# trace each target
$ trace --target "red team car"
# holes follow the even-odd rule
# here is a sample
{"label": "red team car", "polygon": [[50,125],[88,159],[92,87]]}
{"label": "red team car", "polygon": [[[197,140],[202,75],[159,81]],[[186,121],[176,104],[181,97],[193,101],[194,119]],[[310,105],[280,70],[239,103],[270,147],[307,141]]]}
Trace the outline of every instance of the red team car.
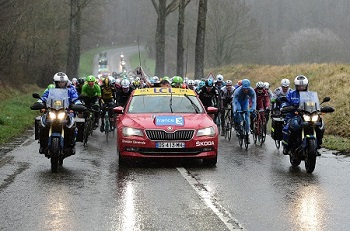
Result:
{"label": "red team car", "polygon": [[218,142],[218,129],[216,125],[207,113],[216,113],[218,108],[210,107],[206,111],[195,92],[189,89],[169,88],[146,88],[134,90],[125,107],[115,107],[115,113],[120,114],[117,124],[117,150],[119,157],[119,164],[123,164],[127,160],[131,161],[136,158],[190,158],[203,159],[203,164],[209,166],[213,166],[217,164]]}

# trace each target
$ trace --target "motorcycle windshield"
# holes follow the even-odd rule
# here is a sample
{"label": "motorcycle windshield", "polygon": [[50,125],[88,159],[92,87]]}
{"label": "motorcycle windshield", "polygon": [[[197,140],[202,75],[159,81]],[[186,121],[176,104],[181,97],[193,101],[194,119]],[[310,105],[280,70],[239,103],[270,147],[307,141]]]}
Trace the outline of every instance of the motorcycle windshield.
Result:
{"label": "motorcycle windshield", "polygon": [[317,92],[307,91],[301,91],[300,93],[299,91],[300,97],[299,109],[310,113],[321,110],[320,109],[320,105],[318,97]]}
{"label": "motorcycle windshield", "polygon": [[47,107],[57,110],[63,109],[67,109],[69,106],[69,100],[68,93],[68,89],[52,88],[54,89],[49,89],[49,93],[47,101]]}

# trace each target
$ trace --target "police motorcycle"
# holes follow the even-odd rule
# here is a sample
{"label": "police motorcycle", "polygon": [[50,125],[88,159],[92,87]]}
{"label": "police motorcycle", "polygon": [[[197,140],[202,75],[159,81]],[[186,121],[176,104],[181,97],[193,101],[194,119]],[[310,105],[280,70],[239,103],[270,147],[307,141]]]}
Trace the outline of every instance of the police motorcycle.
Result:
{"label": "police motorcycle", "polygon": [[[47,152],[45,154],[46,157],[51,159],[51,172],[57,172],[58,166],[63,166],[63,159],[73,154],[68,152],[64,150],[65,136],[65,127],[69,128],[73,127],[75,123],[74,119],[70,114],[70,110],[81,112],[86,110],[86,107],[82,105],[70,105],[68,97],[68,89],[61,89],[55,88],[49,90],[49,94],[47,99],[46,104],[39,103],[35,103],[31,108],[31,110],[40,110],[43,114],[35,119],[35,140],[39,139],[40,135],[40,127],[45,127],[49,129],[48,138]],[[40,95],[37,93],[33,93],[33,98],[41,99]]]}
{"label": "police motorcycle", "polygon": [[330,101],[330,97],[325,97],[321,103],[320,103],[316,92],[306,91],[308,92],[300,92],[300,101],[299,105],[289,106],[282,108],[280,112],[284,113],[295,112],[295,115],[289,123],[289,131],[291,132],[289,137],[290,151],[288,154],[290,157],[290,162],[293,167],[299,166],[302,160],[305,162],[305,166],[307,173],[311,173],[315,170],[318,143],[317,142],[317,131],[321,131],[324,130],[324,123],[321,116],[322,114],[334,112],[334,108],[330,106],[321,106],[322,103]]}

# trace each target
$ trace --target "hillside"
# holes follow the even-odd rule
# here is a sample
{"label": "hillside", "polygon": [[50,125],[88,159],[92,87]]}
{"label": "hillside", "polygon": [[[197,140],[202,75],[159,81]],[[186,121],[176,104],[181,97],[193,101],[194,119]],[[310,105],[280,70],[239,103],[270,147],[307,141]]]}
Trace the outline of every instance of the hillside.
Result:
{"label": "hillside", "polygon": [[301,65],[287,65],[281,66],[257,65],[243,66],[245,65],[228,66],[207,71],[216,74],[221,73],[227,81],[228,78],[237,83],[238,79],[249,78],[254,85],[258,81],[265,81],[269,82],[272,90],[278,87],[282,78],[288,78],[291,82],[292,88],[294,79],[297,75],[304,74],[309,80],[309,90],[317,91],[319,96],[320,100],[327,96],[331,97],[331,101],[327,104],[335,107],[335,112],[324,116],[326,123],[326,134],[329,134],[346,138],[350,138],[350,131],[349,127],[350,123],[350,108],[349,104],[350,98],[350,91],[348,90],[350,85],[350,65],[340,64],[305,64]]}

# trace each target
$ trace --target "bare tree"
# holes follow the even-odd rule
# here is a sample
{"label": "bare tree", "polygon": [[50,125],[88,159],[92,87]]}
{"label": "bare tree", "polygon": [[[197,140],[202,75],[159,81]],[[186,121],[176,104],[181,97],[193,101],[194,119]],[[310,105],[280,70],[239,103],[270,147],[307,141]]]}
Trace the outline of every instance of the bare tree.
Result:
{"label": "bare tree", "polygon": [[196,43],[195,52],[195,79],[199,79],[203,77],[204,75],[204,65],[205,45],[206,21],[207,7],[207,0],[199,0],[198,14],[197,27]]}
{"label": "bare tree", "polygon": [[157,14],[157,23],[155,39],[156,43],[156,60],[155,75],[160,76],[164,76],[165,60],[165,32],[166,18],[171,12],[175,11],[178,6],[179,2],[179,0],[172,0],[170,4],[168,5],[166,4],[167,0],[158,0],[158,5],[156,1],[157,0],[152,0],[152,3]]}
{"label": "bare tree", "polygon": [[184,37],[185,17],[185,9],[187,5],[191,0],[180,0],[179,5],[179,15],[178,24],[177,43],[177,65],[176,74],[180,76],[184,76],[184,41],[183,43]]}

